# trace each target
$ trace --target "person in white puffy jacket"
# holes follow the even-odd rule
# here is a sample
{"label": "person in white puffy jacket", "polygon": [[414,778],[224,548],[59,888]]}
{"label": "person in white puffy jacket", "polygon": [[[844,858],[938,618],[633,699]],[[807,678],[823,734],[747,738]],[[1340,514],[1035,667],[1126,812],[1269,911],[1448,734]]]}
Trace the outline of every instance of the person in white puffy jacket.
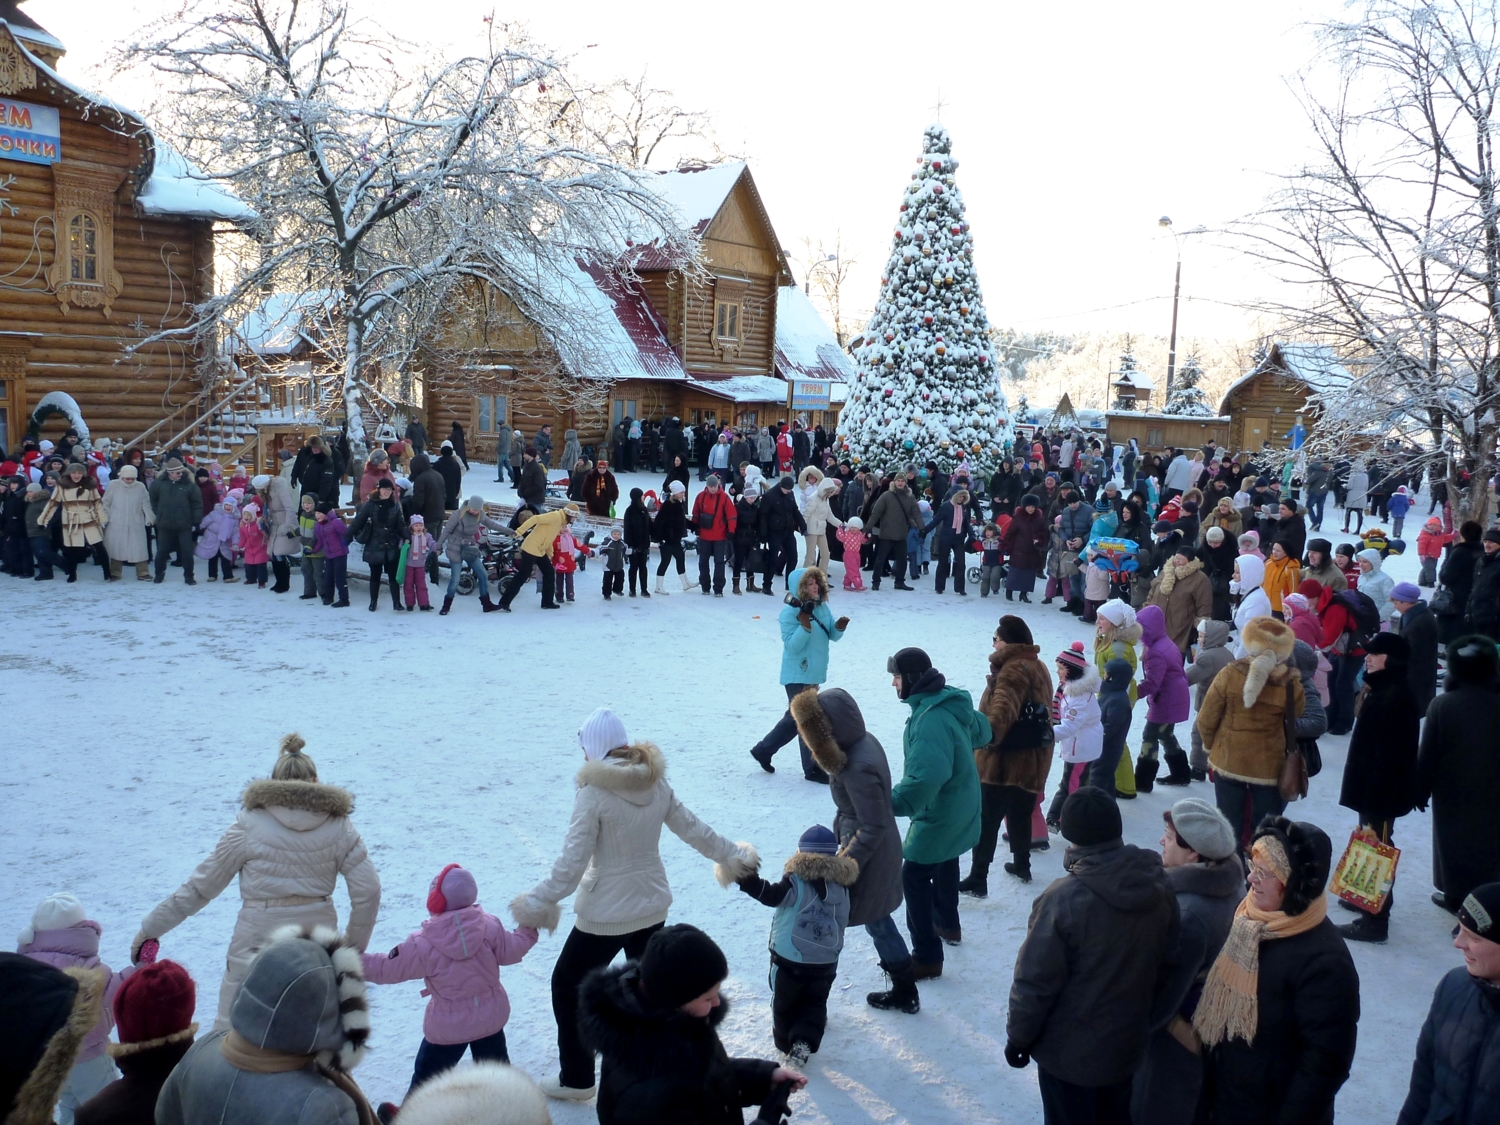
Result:
{"label": "person in white puffy jacket", "polygon": [[806,547],[803,563],[804,568],[816,566],[826,572],[831,559],[828,548],[827,535],[829,526],[841,527],[843,523],[832,511],[832,502],[842,486],[837,478],[829,477],[817,484],[804,506],[805,535]]}
{"label": "person in white puffy jacket", "polygon": [[628,959],[640,959],[649,938],[665,924],[673,898],[658,848],[663,825],[694,849],[719,865],[734,881],[754,871],[760,863],[752,847],[730,841],[699,820],[675,795],[665,779],[666,766],[660,750],[649,742],[630,743],[621,719],[604,707],[589,716],[578,733],[585,761],[577,776],[578,787],[563,849],[549,876],[510,904],[514,919],[521,925],[555,932],[560,920],[559,901],[578,890],[574,901],[575,923],[554,966],[551,985],[560,1059],[559,1077],[543,1079],[541,1086],[551,1097],[583,1101],[594,1096],[594,1051],[582,1042],[578,1027],[578,993],[581,980],[593,969],[607,966],[622,949]]}
{"label": "person in white puffy jacket", "polygon": [[1056,717],[1053,729],[1055,747],[1063,764],[1063,774],[1047,816],[1049,826],[1060,822],[1061,809],[1068,795],[1087,782],[1089,765],[1103,754],[1103,732],[1101,712],[1097,699],[1101,681],[1093,660],[1086,654],[1082,642],[1075,642],[1057,656],[1056,667],[1059,688],[1055,698]]}
{"label": "person in white puffy jacket", "polygon": [[1232,595],[1239,595],[1241,599],[1234,613],[1233,620],[1237,633],[1233,652],[1236,659],[1244,659],[1248,654],[1243,644],[1244,631],[1247,624],[1257,617],[1268,617],[1272,615],[1272,606],[1268,595],[1264,589],[1265,568],[1264,561],[1252,554],[1241,554],[1236,560],[1230,591]]}
{"label": "person in white puffy jacket", "polygon": [[276,930],[286,925],[339,927],[331,896],[342,873],[351,903],[345,935],[363,952],[372,933],[381,897],[380,880],[359,834],[349,818],[354,802],[348,791],[318,782],[315,762],[301,751],[305,741],[295,733],[284,736],[271,779],[252,782],[243,793],[241,812],[215,848],[183,885],[147,915],[132,944],[131,959],[137,961],[142,943],[163,936],[211,902],[238,876],[242,904],[228,950],[214,1031],[228,1030],[231,1004],[255,954]]}

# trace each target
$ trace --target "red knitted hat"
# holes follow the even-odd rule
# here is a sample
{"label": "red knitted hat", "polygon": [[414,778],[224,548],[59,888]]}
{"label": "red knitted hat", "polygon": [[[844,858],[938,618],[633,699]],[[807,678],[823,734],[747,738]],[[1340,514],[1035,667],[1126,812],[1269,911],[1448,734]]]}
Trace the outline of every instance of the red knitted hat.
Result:
{"label": "red knitted hat", "polygon": [[142,965],[119,986],[114,1001],[114,1013],[120,1043],[112,1046],[112,1055],[193,1036],[198,1026],[191,1021],[196,1003],[196,985],[185,968],[169,959]]}
{"label": "red knitted hat", "polygon": [[1316,578],[1308,578],[1302,580],[1296,592],[1301,594],[1312,602],[1316,602],[1321,595],[1323,587]]}

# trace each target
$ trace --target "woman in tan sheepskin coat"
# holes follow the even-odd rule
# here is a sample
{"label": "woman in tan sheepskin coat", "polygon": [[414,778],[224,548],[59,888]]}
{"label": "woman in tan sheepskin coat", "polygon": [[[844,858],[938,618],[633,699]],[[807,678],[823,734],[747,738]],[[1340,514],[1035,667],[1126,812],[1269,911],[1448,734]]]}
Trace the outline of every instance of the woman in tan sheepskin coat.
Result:
{"label": "woman in tan sheepskin coat", "polygon": [[142,943],[163,936],[216,898],[238,876],[242,905],[228,949],[215,1031],[228,1029],[230,1007],[257,949],[277,930],[287,925],[339,927],[331,896],[342,873],[352,906],[344,935],[363,952],[372,933],[382,895],[378,874],[350,817],[354,800],[346,790],[318,782],[315,763],[301,751],[305,741],[295,733],[284,736],[271,779],[254,782],[245,790],[238,818],[186,882],[148,914],[131,946],[132,961],[137,961]]}
{"label": "woman in tan sheepskin coat", "polygon": [[1270,617],[1251,618],[1242,631],[1241,642],[1246,655],[1223,668],[1215,677],[1198,712],[1196,724],[1215,774],[1216,803],[1237,831],[1242,845],[1247,845],[1259,823],[1267,815],[1281,815],[1287,805],[1278,792],[1278,781],[1287,750],[1284,723],[1289,705],[1293,719],[1301,715],[1306,701],[1298,671],[1286,664],[1297,640],[1290,627]]}

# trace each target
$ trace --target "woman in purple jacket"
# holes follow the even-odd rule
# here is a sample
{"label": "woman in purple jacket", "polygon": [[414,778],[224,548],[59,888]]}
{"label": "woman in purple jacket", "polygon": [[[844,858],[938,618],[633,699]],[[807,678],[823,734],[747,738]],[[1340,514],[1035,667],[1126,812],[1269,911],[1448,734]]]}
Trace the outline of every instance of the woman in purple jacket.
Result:
{"label": "woman in purple jacket", "polygon": [[1159,746],[1164,745],[1169,774],[1161,783],[1165,785],[1187,785],[1191,779],[1189,762],[1174,733],[1174,724],[1188,720],[1190,712],[1190,690],[1182,664],[1183,656],[1167,633],[1165,615],[1159,606],[1149,605],[1138,611],[1137,620],[1142,629],[1143,675],[1138,695],[1148,701],[1147,720],[1136,765],[1137,792],[1151,793],[1157,775]]}

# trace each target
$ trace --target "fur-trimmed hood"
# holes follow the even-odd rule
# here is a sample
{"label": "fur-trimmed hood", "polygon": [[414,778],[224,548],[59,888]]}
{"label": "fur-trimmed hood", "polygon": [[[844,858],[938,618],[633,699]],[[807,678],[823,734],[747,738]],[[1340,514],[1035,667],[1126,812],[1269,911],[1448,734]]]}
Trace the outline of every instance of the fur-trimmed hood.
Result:
{"label": "fur-trimmed hood", "polygon": [[866,735],[866,726],[856,701],[843,689],[835,688],[823,691],[809,690],[800,693],[791,700],[790,709],[800,734],[819,766],[827,773],[835,776],[846,768],[848,760],[844,747],[853,746]]}
{"label": "fur-trimmed hood", "polygon": [[818,601],[827,603],[829,595],[829,583],[824,569],[814,566],[795,569],[788,577],[788,598],[799,593],[802,582],[808,577],[814,577],[819,593]]}
{"label": "fur-trimmed hood", "polygon": [[585,762],[576,775],[577,787],[592,786],[614,792],[628,800],[637,797],[647,798],[666,774],[665,760],[659,748],[651,742],[635,742],[626,747],[612,751],[602,760]]}
{"label": "fur-trimmed hood", "polygon": [[473,1066],[453,1069],[424,1083],[401,1104],[400,1119],[403,1125],[491,1125],[497,1121],[508,1125],[550,1125],[551,1120],[546,1097],[532,1080],[519,1068],[492,1062],[476,1062]]}
{"label": "fur-trimmed hood", "polygon": [[685,1037],[694,1041],[718,1040],[715,1030],[729,1013],[730,1001],[722,995],[719,1006],[702,1019],[686,1015],[677,1008],[660,1009],[649,1006],[638,987],[639,975],[637,962],[630,961],[594,971],[585,978],[579,989],[579,1027],[587,1044],[611,1061],[618,1060],[633,1068],[638,1066],[650,1071],[683,1069],[683,1073],[694,1073],[686,1068],[687,1058],[664,1056],[659,1049],[663,1042]]}
{"label": "fur-trimmed hood", "polygon": [[1270,617],[1257,617],[1245,624],[1241,636],[1241,644],[1246,654],[1242,661],[1249,664],[1242,695],[1244,704],[1247,708],[1254,706],[1267,682],[1282,686],[1294,671],[1284,665],[1295,649],[1296,637],[1290,627]]}
{"label": "fur-trimmed hood", "polygon": [[[85,1038],[98,1022],[102,1013],[109,975],[104,969],[67,968],[61,971],[77,983],[66,1019],[51,1035],[14,1097],[7,1116],[3,1119],[6,1125],[50,1125],[55,1107]],[[35,971],[39,974],[50,974],[57,970],[39,965]],[[27,1018],[35,1018],[36,1012],[27,1012]],[[21,1060],[9,1060],[19,1065]],[[31,995],[39,995],[33,988]]]}
{"label": "fur-trimmed hood", "polygon": [[1083,697],[1097,694],[1101,686],[1101,679],[1094,665],[1085,666],[1083,674],[1079,679],[1065,681],[1063,685],[1064,694],[1069,698]]}
{"label": "fur-trimmed hood", "polygon": [[295,809],[345,818],[353,813],[354,803],[352,795],[342,788],[317,782],[263,779],[251,783],[242,794],[242,807],[247,810],[280,808]]}
{"label": "fur-trimmed hood", "polygon": [[791,856],[785,864],[784,872],[809,881],[821,879],[843,886],[851,886],[857,881],[859,874],[858,864],[851,858],[845,855],[832,855],[799,851]]}

